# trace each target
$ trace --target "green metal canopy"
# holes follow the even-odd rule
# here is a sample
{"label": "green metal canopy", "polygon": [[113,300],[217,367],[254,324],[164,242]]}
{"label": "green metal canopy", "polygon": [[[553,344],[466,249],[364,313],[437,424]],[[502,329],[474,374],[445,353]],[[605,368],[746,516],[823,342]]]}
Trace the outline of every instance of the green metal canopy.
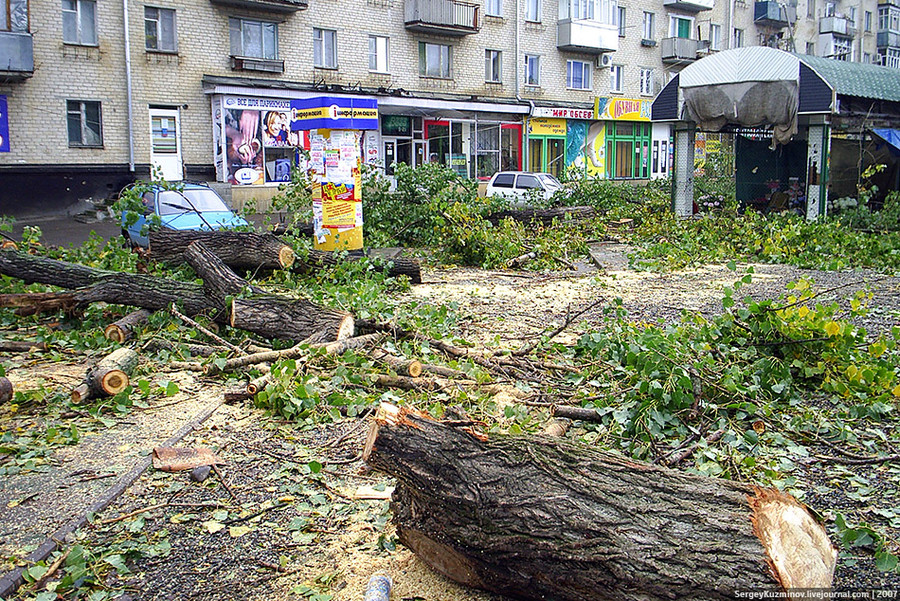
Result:
{"label": "green metal canopy", "polygon": [[800,60],[814,70],[833,87],[837,94],[885,101],[900,102],[900,70],[877,65],[849,62],[806,55],[796,54]]}

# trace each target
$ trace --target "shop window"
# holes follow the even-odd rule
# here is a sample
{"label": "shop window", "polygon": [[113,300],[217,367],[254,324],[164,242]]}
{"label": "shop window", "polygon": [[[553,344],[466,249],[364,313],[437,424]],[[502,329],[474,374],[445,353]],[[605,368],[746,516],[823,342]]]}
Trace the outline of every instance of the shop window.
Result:
{"label": "shop window", "polygon": [[476,177],[483,178],[489,177],[500,170],[501,148],[501,142],[500,137],[501,127],[499,123],[487,124],[478,123],[476,130]]}
{"label": "shop window", "polygon": [[273,60],[277,59],[277,24],[275,23],[235,18],[229,19],[230,27],[230,43],[232,56],[257,58]]}
{"label": "shop window", "polygon": [[67,100],[67,119],[68,141],[70,147],[102,147],[101,106],[100,102],[89,101]]}
{"label": "shop window", "polygon": [[607,127],[607,177],[615,179],[645,179],[650,177],[650,156],[651,128],[649,123],[627,122],[616,122]]}
{"label": "shop window", "polygon": [[145,48],[148,50],[173,53],[177,51],[176,40],[175,10],[146,6],[145,11]]}
{"label": "shop window", "polygon": [[419,76],[449,79],[451,76],[451,47],[447,45],[419,42]]}
{"label": "shop window", "polygon": [[63,39],[65,43],[98,46],[98,40],[96,18],[96,2],[92,0],[62,0]]}
{"label": "shop window", "polygon": [[493,50],[485,50],[485,81],[489,83],[501,83],[501,77],[502,55],[501,51]]}
{"label": "shop window", "polygon": [[371,35],[369,38],[369,71],[381,73],[389,73],[389,38],[384,36],[379,36]]}
{"label": "shop window", "polygon": [[520,170],[521,126],[517,124],[507,124],[501,126],[501,162],[500,166],[501,170]]}
{"label": "shop window", "polygon": [[27,0],[3,0],[0,4],[0,31],[22,32],[23,33],[28,31],[28,4]]}
{"label": "shop window", "polygon": [[591,80],[592,72],[592,65],[587,62],[569,60],[567,63],[567,78],[566,87],[571,89],[588,90],[592,89],[592,84]]}
{"label": "shop window", "polygon": [[412,128],[411,123],[411,117],[400,115],[381,115],[381,126],[382,134],[386,136],[396,136],[407,137],[411,135]]}
{"label": "shop window", "polygon": [[336,31],[325,29],[313,28],[313,65],[318,68],[337,69],[337,54]]}
{"label": "shop window", "polygon": [[525,55],[525,86],[540,86],[540,57],[536,55]]}

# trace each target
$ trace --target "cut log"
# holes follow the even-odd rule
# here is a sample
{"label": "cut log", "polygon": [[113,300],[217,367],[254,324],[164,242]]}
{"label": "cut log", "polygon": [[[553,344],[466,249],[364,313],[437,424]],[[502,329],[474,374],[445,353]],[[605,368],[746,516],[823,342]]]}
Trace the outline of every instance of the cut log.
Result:
{"label": "cut log", "polygon": [[125,389],[130,383],[129,377],[138,363],[138,355],[135,351],[123,347],[114,351],[102,359],[93,367],[87,371],[84,382],[73,390],[71,397],[74,403],[81,403],[91,398],[115,395]]}
{"label": "cut log", "polygon": [[575,420],[594,422],[602,422],[603,417],[598,413],[596,409],[562,405],[554,405],[551,409],[551,413],[554,417],[565,418]]}
{"label": "cut log", "polygon": [[7,403],[13,398],[14,394],[14,388],[12,384],[8,378],[4,377],[0,377],[0,405]]}
{"label": "cut log", "polygon": [[419,377],[423,371],[423,365],[418,361],[414,359],[404,359],[391,354],[383,349],[379,348],[373,350],[371,354],[372,358],[385,364],[398,374],[402,376]]}
{"label": "cut log", "polygon": [[160,229],[149,233],[150,256],[156,260],[179,264],[185,261],[184,253],[191,242],[200,241],[227,265],[233,269],[249,270],[264,269],[288,269],[294,264],[295,254],[292,248],[272,234],[258,234],[250,232],[218,231],[201,231]]}
{"label": "cut log", "polygon": [[133,338],[135,334],[135,330],[146,322],[152,313],[144,308],[131,313],[108,325],[104,330],[104,336],[110,340],[121,344]]}
{"label": "cut log", "polygon": [[236,298],[232,300],[230,326],[250,331],[268,338],[287,340],[304,341],[308,343],[324,343],[352,337],[354,333],[354,321],[352,315],[348,312],[322,307],[308,300],[270,296],[266,297]]}
{"label": "cut log", "polygon": [[550,225],[555,218],[560,221],[571,220],[585,220],[599,215],[593,206],[569,206],[546,209],[513,209],[497,212],[488,216],[487,220],[496,225],[503,219],[510,219],[522,222],[538,222],[544,225]]}
{"label": "cut log", "polygon": [[46,342],[30,341],[22,341],[0,340],[0,352],[13,352],[17,353],[22,352],[41,351],[45,351],[49,348]]}
{"label": "cut log", "polygon": [[376,416],[362,456],[372,466],[386,472],[398,480],[391,506],[400,541],[433,568],[458,582],[516,598],[531,600],[586,601],[731,600],[741,591],[781,593],[796,588],[830,588],[837,554],[825,531],[806,508],[790,496],[776,490],[688,474],[635,461],[571,441],[541,437],[484,436],[467,428],[454,428],[407,409],[382,404]]}
{"label": "cut log", "polygon": [[15,314],[19,316],[27,316],[62,310],[70,315],[80,306],[72,293],[16,293],[0,295],[0,307],[7,308],[16,307]]}
{"label": "cut log", "polygon": [[[306,258],[299,257],[295,267],[298,271],[305,272],[313,271],[327,267],[333,267],[339,264],[341,260],[350,261],[358,261],[364,259],[366,255],[359,253],[340,254],[310,249]],[[383,263],[375,262],[375,270],[384,271],[386,266],[386,272],[389,277],[396,277],[403,274],[408,277],[411,283],[418,284],[422,283],[421,266],[418,261],[400,257],[388,260]]]}

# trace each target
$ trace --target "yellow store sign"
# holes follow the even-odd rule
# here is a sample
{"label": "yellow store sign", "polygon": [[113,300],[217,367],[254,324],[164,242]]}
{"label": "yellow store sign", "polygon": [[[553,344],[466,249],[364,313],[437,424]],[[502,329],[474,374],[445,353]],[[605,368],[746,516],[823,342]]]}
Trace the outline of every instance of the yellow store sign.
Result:
{"label": "yellow store sign", "polygon": [[617,98],[595,97],[595,109],[596,119],[603,120],[644,121],[648,122],[651,121],[651,113],[652,101],[643,99]]}
{"label": "yellow store sign", "polygon": [[558,118],[533,118],[528,120],[528,134],[531,136],[551,136],[566,137],[566,119]]}

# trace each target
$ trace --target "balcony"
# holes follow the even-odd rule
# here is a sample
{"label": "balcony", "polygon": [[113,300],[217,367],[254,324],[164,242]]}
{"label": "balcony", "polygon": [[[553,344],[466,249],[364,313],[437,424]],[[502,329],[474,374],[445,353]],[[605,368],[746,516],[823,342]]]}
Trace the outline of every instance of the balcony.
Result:
{"label": "balcony", "polygon": [[0,31],[0,83],[20,81],[32,77],[34,70],[33,47],[33,39],[31,33],[24,33]]}
{"label": "balcony", "polygon": [[789,26],[797,21],[797,10],[795,6],[787,5],[780,2],[769,0],[755,2],[754,17],[754,21],[757,25],[782,28]]}
{"label": "balcony", "polygon": [[834,16],[824,17],[819,20],[819,34],[836,34],[846,36],[852,36],[856,33],[852,23],[848,18],[836,15]]}
{"label": "balcony", "polygon": [[663,5],[667,8],[691,12],[699,12],[713,9],[715,4],[714,0],[664,0]]}
{"label": "balcony", "polygon": [[480,29],[480,5],[459,0],[406,0],[405,7],[405,26],[407,30],[423,33],[437,35],[462,36],[477,33]]}
{"label": "balcony", "polygon": [[664,63],[676,63],[697,60],[701,41],[687,38],[663,38],[660,45],[661,51],[661,56]]}
{"label": "balcony", "polygon": [[284,73],[284,61],[276,59],[268,59],[252,57],[236,56],[231,56],[231,66],[233,70],[252,71],[256,71],[272,73]]}
{"label": "balcony", "polygon": [[210,0],[212,4],[222,6],[280,14],[286,14],[293,13],[309,8],[308,0]]}
{"label": "balcony", "polygon": [[617,25],[603,23],[599,21],[586,19],[564,19],[558,21],[558,39],[557,46],[559,50],[595,54],[601,54],[618,50],[619,37]]}
{"label": "balcony", "polygon": [[887,30],[881,30],[877,32],[876,43],[877,48],[900,48],[900,33]]}

